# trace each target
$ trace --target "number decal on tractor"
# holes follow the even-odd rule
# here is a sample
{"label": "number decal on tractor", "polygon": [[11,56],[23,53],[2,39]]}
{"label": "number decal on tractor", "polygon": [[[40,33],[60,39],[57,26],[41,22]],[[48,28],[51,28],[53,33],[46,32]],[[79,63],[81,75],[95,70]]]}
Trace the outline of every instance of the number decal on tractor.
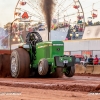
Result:
{"label": "number decal on tractor", "polygon": [[63,63],[68,63],[68,60],[64,60]]}

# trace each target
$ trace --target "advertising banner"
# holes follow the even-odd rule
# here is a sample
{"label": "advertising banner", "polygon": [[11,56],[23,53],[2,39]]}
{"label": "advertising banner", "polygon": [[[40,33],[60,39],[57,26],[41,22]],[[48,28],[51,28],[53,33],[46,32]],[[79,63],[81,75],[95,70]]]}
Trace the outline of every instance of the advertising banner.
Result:
{"label": "advertising banner", "polygon": [[82,51],[82,55],[85,56],[90,57],[91,54],[92,56],[92,51]]}

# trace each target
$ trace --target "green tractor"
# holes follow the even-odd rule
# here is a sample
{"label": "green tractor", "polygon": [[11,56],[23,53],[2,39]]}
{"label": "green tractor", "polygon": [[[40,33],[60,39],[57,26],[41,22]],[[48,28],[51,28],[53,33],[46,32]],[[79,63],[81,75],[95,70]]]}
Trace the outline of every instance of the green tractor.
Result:
{"label": "green tractor", "polygon": [[11,56],[11,76],[15,78],[35,77],[53,77],[58,78],[63,76],[63,74],[68,77],[72,77],[74,75],[75,71],[75,66],[74,68],[75,61],[75,57],[73,56],[69,56],[63,55],[64,53],[64,43],[61,41],[51,41],[43,42],[41,37],[39,33],[37,32],[31,32],[27,34],[26,39],[26,43],[20,46],[16,49],[12,51]]}

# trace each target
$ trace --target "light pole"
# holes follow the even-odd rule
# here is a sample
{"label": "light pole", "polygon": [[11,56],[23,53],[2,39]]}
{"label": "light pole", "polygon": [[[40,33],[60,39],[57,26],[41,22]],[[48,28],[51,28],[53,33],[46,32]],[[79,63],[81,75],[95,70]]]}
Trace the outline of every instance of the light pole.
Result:
{"label": "light pole", "polygon": [[11,42],[12,30],[12,26],[15,21],[20,20],[17,18],[15,19],[11,22],[11,26],[10,35],[10,53],[11,51]]}
{"label": "light pole", "polygon": [[59,28],[59,9],[58,11],[58,30]]}

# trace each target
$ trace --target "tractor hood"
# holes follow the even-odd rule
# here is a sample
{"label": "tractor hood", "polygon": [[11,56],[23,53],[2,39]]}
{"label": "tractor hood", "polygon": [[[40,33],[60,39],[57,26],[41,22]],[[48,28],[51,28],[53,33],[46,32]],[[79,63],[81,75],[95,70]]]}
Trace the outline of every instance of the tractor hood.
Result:
{"label": "tractor hood", "polygon": [[57,46],[64,46],[64,45],[63,41],[45,41],[47,42],[43,42],[37,43],[37,47],[40,46],[45,45],[43,44],[47,45],[50,44],[48,45]]}

